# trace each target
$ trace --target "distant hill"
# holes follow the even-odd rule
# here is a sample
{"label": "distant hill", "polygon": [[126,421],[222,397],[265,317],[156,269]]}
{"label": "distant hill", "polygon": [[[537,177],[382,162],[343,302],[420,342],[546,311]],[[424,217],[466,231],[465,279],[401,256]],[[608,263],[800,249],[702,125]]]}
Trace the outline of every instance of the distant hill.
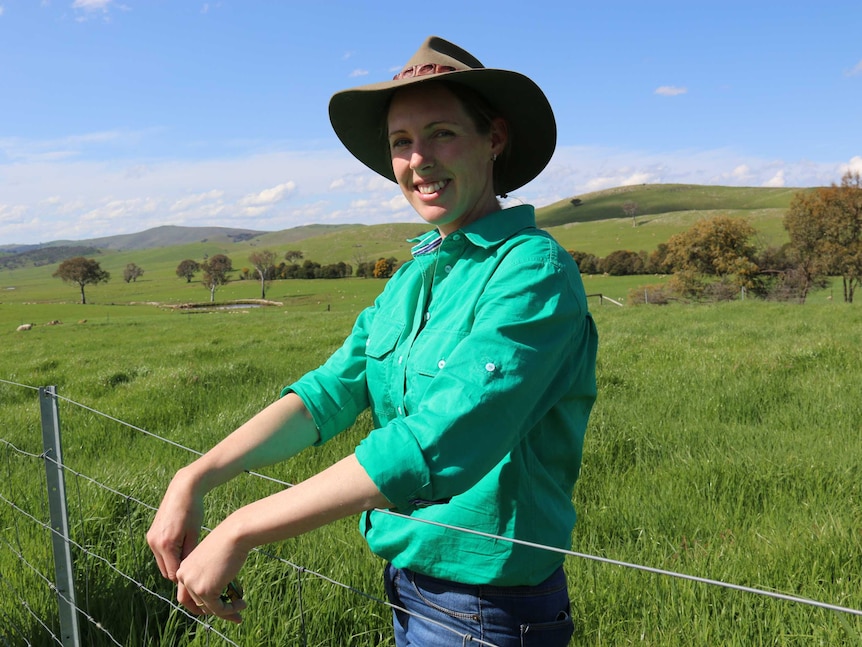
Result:
{"label": "distant hill", "polygon": [[575,222],[588,222],[615,219],[631,219],[622,208],[627,201],[637,204],[637,216],[646,216],[684,211],[750,211],[768,209],[787,209],[794,194],[804,189],[795,188],[737,187],[676,184],[646,184],[620,187],[574,196],[537,210],[537,225],[547,228]]}
{"label": "distant hill", "polygon": [[216,227],[191,227],[166,225],[153,228],[140,232],[80,240],[57,240],[40,244],[20,245],[16,244],[0,245],[0,255],[12,255],[33,252],[47,248],[79,248],[83,247],[111,251],[128,251],[159,248],[203,242],[224,243],[240,243],[277,232],[280,242],[292,242],[328,233],[335,230],[356,225],[307,225],[276,232],[236,228]]}
{"label": "distant hill", "polygon": [[58,263],[68,258],[79,256],[92,256],[100,253],[99,248],[77,245],[71,246],[41,247],[37,246],[29,248],[25,246],[22,251],[6,254],[0,253],[0,269],[12,269],[30,265],[37,267]]}
{"label": "distant hill", "polygon": [[[795,193],[810,189],[714,186],[675,184],[648,184],[621,187],[573,196],[537,210],[537,225],[552,233],[564,247],[603,255],[617,249],[649,250],[700,219],[721,214],[748,218],[767,243],[779,244],[787,238],[783,226],[783,217]],[[427,225],[419,222],[372,225],[351,224],[335,225],[311,225],[270,232],[239,228],[163,226],[136,233],[74,241],[60,240],[40,245],[10,245],[0,248],[0,269],[56,262],[59,254],[85,248],[95,253],[120,254],[124,259],[132,251],[163,249],[158,256],[145,257],[151,265],[163,257],[166,264],[175,262],[172,247],[181,257],[196,257],[202,253],[228,253],[245,256],[254,248],[291,248],[303,251],[306,257],[323,263],[345,261],[353,263],[391,256],[402,259],[409,248],[404,241],[428,229]],[[627,202],[638,205],[633,219],[622,207]],[[141,263],[136,254],[131,260]]]}
{"label": "distant hill", "polygon": [[268,232],[246,229],[239,229],[220,227],[190,227],[166,225],[153,228],[142,232],[95,238],[78,241],[58,240],[42,245],[47,247],[64,246],[75,244],[99,248],[104,250],[125,251],[166,247],[210,240],[229,242],[240,242],[251,239]]}
{"label": "distant hill", "polygon": [[[567,249],[591,253],[601,257],[615,250],[651,251],[675,234],[687,229],[700,220],[720,216],[746,219],[757,232],[757,244],[761,246],[780,246],[789,240],[783,222],[785,214],[795,194],[815,189],[791,188],[738,187],[676,184],[649,184],[621,187],[573,196],[537,210],[537,224],[550,233]],[[623,207],[629,201],[637,206],[635,218],[628,215]]]}

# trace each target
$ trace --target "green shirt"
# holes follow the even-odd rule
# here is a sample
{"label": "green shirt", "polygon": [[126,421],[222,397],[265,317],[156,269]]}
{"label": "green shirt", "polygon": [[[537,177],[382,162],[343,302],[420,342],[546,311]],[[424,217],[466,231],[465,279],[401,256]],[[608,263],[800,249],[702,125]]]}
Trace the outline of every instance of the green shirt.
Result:
{"label": "green shirt", "polygon": [[[523,205],[491,214],[441,239],[435,230],[414,241],[413,260],[401,267],[372,306],[361,313],[344,345],[323,365],[284,390],[296,392],[310,410],[324,442],[353,423],[359,413],[370,406],[375,427],[355,450],[360,464],[399,513],[480,532],[569,549],[576,516],[571,498],[580,467],[585,429],[596,394],[595,370],[597,335],[576,264],[550,235],[536,228],[533,206]],[[360,526],[372,550],[395,565],[436,577],[469,584],[530,585],[543,581],[563,562],[563,555],[373,511],[363,514]]]}

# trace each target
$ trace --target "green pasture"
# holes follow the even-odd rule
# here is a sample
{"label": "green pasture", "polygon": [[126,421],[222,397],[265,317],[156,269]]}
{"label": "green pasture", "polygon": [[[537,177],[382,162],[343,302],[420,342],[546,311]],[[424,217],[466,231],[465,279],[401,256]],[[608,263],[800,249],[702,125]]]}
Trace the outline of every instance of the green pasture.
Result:
{"label": "green pasture", "polygon": [[[862,489],[860,425],[862,418],[862,311],[820,294],[803,306],[748,301],[706,306],[618,307],[589,298],[601,336],[598,366],[599,395],[587,435],[583,471],[573,497],[580,516],[572,538],[576,552],[862,609]],[[173,259],[132,285],[109,283],[92,289],[92,305],[75,304],[75,288],[16,271],[15,288],[0,299],[0,379],[31,386],[56,385],[60,396],[194,450],[204,451],[276,397],[281,387],[324,361],[349,331],[357,312],[374,299],[382,280],[275,281],[268,296],[283,305],[192,313],[147,304],[207,300],[205,289],[169,276]],[[153,512],[136,500],[155,507],[173,471],[193,458],[189,452],[62,399],[60,407],[73,538],[88,551],[75,550],[78,603],[124,646],[219,646],[223,641],[117,574],[95,555],[166,598],[172,587],[160,578],[143,539]],[[862,619],[855,616],[569,556],[566,561],[579,645],[862,645]],[[377,645],[391,645],[389,609],[357,591],[382,599],[381,561],[369,553],[352,518],[252,555],[241,577],[250,606],[240,627],[217,621],[213,627],[241,645]],[[48,533],[0,500],[0,588],[8,601],[0,614],[0,644],[55,645],[33,615],[58,630],[53,592],[16,554],[46,574],[53,573]],[[42,451],[38,399],[34,390],[0,382],[0,437],[18,450],[0,442],[1,495],[40,520],[47,518],[42,460],[24,455]],[[365,416],[339,438],[264,473],[295,483],[352,451],[371,423]],[[233,508],[281,487],[270,481],[247,475],[208,496],[206,524],[213,525]],[[586,291],[623,299],[631,288],[661,277],[585,277]],[[252,282],[235,282],[216,293],[219,301],[257,296]],[[114,644],[83,619],[84,644],[97,647]],[[343,588],[312,575],[319,572],[356,590]],[[28,333],[14,330],[23,321],[37,324]]]}

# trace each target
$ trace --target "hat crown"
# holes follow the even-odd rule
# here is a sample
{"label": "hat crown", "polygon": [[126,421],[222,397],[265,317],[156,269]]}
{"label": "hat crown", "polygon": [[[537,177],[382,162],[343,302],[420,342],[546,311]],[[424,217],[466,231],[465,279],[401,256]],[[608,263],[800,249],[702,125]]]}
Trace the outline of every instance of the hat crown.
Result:
{"label": "hat crown", "polygon": [[456,70],[481,69],[485,66],[470,53],[458,46],[440,37],[432,36],[425,41],[402,69],[408,70],[417,66],[428,65],[435,65],[450,66]]}

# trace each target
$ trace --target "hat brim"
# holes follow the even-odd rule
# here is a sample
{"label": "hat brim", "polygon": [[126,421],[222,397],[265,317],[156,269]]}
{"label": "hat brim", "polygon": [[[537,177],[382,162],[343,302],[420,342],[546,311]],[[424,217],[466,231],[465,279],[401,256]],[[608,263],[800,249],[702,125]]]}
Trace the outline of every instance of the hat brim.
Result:
{"label": "hat brim", "polygon": [[402,88],[420,83],[437,82],[461,84],[477,91],[506,118],[509,128],[508,161],[505,167],[500,169],[497,176],[497,194],[507,194],[525,185],[539,174],[551,159],[556,145],[556,123],[552,109],[542,90],[529,78],[519,73],[506,70],[478,68],[377,83],[341,91],[332,96],[329,105],[330,120],[337,135],[346,148],[361,162],[383,177],[395,182],[385,129],[387,108],[393,94]]}

